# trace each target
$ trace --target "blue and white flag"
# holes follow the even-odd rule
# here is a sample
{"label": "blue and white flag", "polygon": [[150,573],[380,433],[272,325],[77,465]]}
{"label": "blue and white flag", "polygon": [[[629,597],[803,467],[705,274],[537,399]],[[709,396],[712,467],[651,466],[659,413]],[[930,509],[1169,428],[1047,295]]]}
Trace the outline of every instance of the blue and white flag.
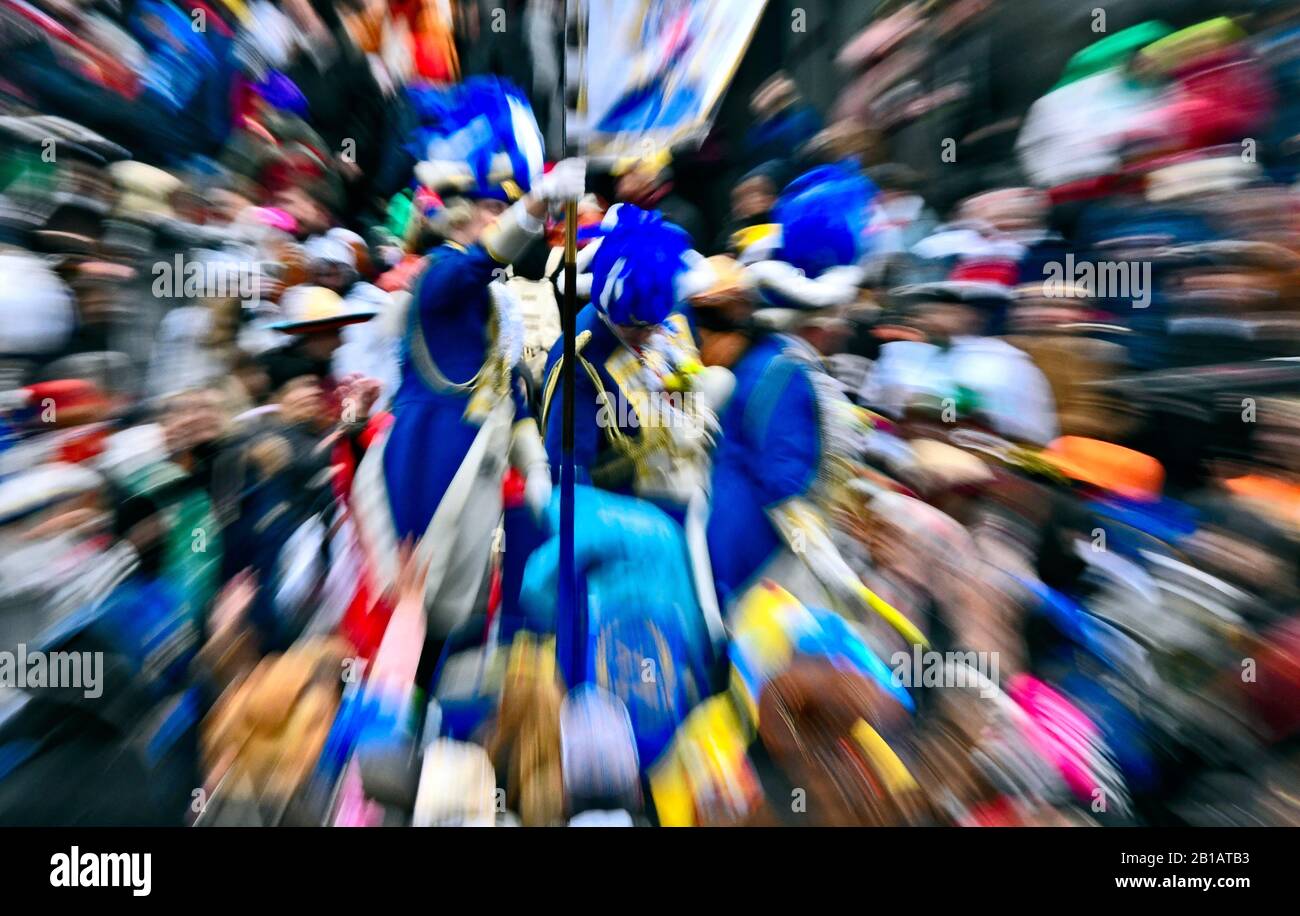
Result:
{"label": "blue and white flag", "polygon": [[578,140],[589,156],[602,157],[640,157],[702,141],[753,35],[767,0],[576,0],[578,49],[576,62],[571,56],[568,81],[577,88],[576,110],[568,111],[569,138]]}

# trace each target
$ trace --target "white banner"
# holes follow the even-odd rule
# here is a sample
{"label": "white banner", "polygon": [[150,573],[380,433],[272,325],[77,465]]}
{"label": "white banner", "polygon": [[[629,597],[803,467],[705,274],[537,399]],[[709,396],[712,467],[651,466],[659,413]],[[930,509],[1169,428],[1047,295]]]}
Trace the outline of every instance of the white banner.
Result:
{"label": "white banner", "polygon": [[577,111],[569,111],[569,136],[589,155],[597,157],[639,156],[649,157],[678,146],[701,142],[746,50],[765,7],[767,0],[577,0],[578,42],[577,67],[569,69],[568,80],[579,88]]}

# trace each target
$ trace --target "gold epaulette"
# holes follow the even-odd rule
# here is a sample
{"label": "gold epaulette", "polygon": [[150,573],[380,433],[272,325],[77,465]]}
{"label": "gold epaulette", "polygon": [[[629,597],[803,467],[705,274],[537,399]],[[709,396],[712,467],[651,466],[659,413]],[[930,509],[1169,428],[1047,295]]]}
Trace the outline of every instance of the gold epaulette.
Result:
{"label": "gold epaulette", "polygon": [[[544,437],[548,419],[550,405],[560,378],[560,372],[564,362],[564,357],[562,354],[552,367],[547,376],[543,392],[541,411],[540,428]],[[578,335],[575,341],[575,354],[583,365],[588,368],[589,374],[595,373],[589,362],[581,357],[582,351],[592,338],[592,332],[588,330]],[[597,384],[597,388],[602,389],[601,385]]]}

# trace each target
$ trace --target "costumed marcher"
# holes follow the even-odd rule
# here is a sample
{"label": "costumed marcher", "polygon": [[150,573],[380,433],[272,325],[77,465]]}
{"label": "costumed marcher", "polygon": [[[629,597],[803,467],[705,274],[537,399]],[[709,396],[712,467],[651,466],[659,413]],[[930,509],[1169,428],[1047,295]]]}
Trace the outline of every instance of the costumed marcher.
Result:
{"label": "costumed marcher", "polygon": [[437,646],[484,601],[493,534],[502,512],[502,482],[508,460],[525,475],[525,501],[538,513],[549,503],[551,485],[545,452],[521,391],[522,327],[517,305],[500,280],[507,266],[541,235],[549,207],[583,196],[586,164],[566,159],[541,176],[541,136],[523,95],[505,83],[484,78],[453,87],[440,102],[441,123],[428,145],[428,157],[416,169],[421,184],[441,191],[445,205],[435,218],[445,243],[431,252],[406,313],[399,386],[393,401],[394,422],[385,435],[372,443],[358,473],[354,496],[360,533],[381,586],[395,577],[399,542],[419,539],[421,555],[430,562],[424,603],[429,616],[426,653],[436,658]]}
{"label": "costumed marcher", "polygon": [[724,281],[693,303],[708,359],[730,364],[735,376],[735,391],[720,413],[722,434],[713,462],[708,544],[719,604],[728,611],[760,578],[772,579],[810,605],[840,607],[856,614],[864,601],[912,640],[923,641],[918,632],[863,589],[860,580],[840,555],[822,519],[844,468],[857,457],[858,414],[806,339],[795,336],[803,325],[856,300],[872,185],[855,172],[843,166],[823,166],[809,172],[791,184],[773,212],[781,227],[777,257],[748,266],[742,283]]}
{"label": "costumed marcher", "polygon": [[[686,233],[654,212],[621,203],[610,210],[603,223],[604,235],[582,251],[582,260],[590,262],[591,303],[578,314],[576,349],[580,368],[575,379],[575,450],[576,482],[650,499],[681,520],[683,510],[707,473],[704,463],[711,417],[712,378],[702,374],[687,315],[679,308],[693,262],[698,262]],[[555,344],[548,359],[542,396],[542,417],[554,480],[558,481],[564,401],[560,387],[563,359],[563,343]]]}

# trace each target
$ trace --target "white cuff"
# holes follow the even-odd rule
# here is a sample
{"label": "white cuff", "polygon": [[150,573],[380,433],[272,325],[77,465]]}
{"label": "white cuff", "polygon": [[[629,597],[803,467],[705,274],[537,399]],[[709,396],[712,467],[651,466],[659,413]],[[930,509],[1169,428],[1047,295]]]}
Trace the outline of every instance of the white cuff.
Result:
{"label": "white cuff", "polygon": [[530,243],[540,236],[544,226],[543,222],[527,212],[525,200],[520,200],[513,205],[484,233],[482,244],[491,256],[500,263],[509,264],[518,259]]}
{"label": "white cuff", "polygon": [[533,419],[527,418],[518,421],[515,425],[512,434],[509,455],[510,464],[515,468],[525,472],[538,465],[548,466],[548,459],[545,447],[536,423]]}

